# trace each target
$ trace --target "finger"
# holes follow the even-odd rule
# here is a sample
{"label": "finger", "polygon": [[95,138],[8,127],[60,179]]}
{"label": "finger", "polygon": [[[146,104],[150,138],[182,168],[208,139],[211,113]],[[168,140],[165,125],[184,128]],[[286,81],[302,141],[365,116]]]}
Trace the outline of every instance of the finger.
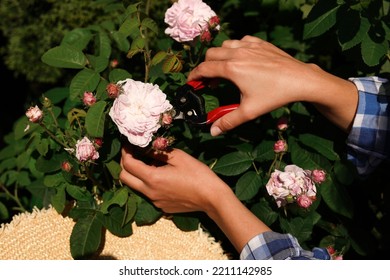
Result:
{"label": "finger", "polygon": [[151,173],[155,171],[156,167],[145,164],[144,162],[134,157],[132,153],[127,151],[124,147],[122,150],[122,155],[121,164],[123,169],[127,172],[138,178],[142,181],[145,181]]}
{"label": "finger", "polygon": [[239,106],[237,109],[223,116],[213,123],[210,129],[210,132],[212,136],[217,136],[224,132],[231,130],[249,120],[246,116],[246,115],[242,113],[242,111]]}
{"label": "finger", "polygon": [[267,42],[257,37],[253,36],[245,35],[247,36],[245,36],[240,40],[243,42],[259,43],[260,43]]}
{"label": "finger", "polygon": [[188,76],[187,80],[189,81],[194,80],[213,79],[218,78],[222,78],[227,79],[226,68],[226,63],[223,61],[206,61],[201,63],[198,66],[192,70]]}

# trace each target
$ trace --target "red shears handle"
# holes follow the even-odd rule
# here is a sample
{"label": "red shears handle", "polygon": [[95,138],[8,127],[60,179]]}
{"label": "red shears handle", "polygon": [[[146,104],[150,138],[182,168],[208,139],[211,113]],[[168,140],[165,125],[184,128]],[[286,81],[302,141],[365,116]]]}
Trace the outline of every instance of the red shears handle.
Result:
{"label": "red shears handle", "polygon": [[214,122],[226,114],[238,108],[239,104],[232,104],[230,105],[222,106],[210,111],[210,112],[207,113],[207,117],[206,124],[210,124]]}

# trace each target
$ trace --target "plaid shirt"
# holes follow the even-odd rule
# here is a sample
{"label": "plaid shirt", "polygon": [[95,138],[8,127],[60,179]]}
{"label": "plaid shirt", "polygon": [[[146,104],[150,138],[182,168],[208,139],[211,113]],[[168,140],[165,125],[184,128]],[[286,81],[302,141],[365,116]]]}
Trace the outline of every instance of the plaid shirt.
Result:
{"label": "plaid shirt", "polygon": [[[347,143],[349,150],[348,158],[356,165],[359,174],[366,175],[370,173],[382,160],[390,158],[390,145],[388,142],[390,138],[390,109],[389,105],[390,97],[390,83],[385,79],[377,77],[367,77],[363,78],[349,78],[355,84],[359,93],[359,102],[352,129],[348,137]],[[302,249],[296,238],[289,234],[282,234],[270,231],[257,235],[248,242],[240,254],[240,259],[247,260],[282,260],[287,259],[308,260],[312,259],[325,260],[331,259],[329,254],[325,248],[315,248],[310,251]]]}
{"label": "plaid shirt", "polygon": [[359,94],[359,103],[354,121],[353,126],[348,138],[347,143],[349,150],[348,159],[354,163],[360,175],[367,175],[373,171],[384,159],[390,159],[390,144],[388,143],[390,138],[390,110],[389,106],[390,98],[390,84],[388,80],[377,77],[368,77],[364,78],[349,78],[357,87]]}

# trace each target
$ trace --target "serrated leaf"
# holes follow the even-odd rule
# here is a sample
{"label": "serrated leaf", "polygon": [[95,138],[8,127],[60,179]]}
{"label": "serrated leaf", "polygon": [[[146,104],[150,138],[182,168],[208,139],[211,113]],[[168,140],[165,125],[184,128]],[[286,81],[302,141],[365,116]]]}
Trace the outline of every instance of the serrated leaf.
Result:
{"label": "serrated leaf", "polygon": [[156,65],[164,60],[167,56],[167,52],[163,51],[160,51],[158,52],[153,56],[152,61],[152,65]]}
{"label": "serrated leaf", "polygon": [[158,34],[158,26],[155,21],[150,18],[144,18],[141,23],[141,27],[144,28],[146,28],[153,32],[154,34]]}
{"label": "serrated leaf", "polygon": [[58,213],[62,213],[62,212],[65,208],[66,200],[66,196],[65,185],[61,185],[56,188],[56,192],[55,195],[52,196],[51,203]]}
{"label": "serrated leaf", "polygon": [[109,59],[103,56],[99,56],[87,55],[91,68],[92,69],[97,73],[101,73],[102,72],[108,67],[109,63]]}
{"label": "serrated leaf", "polygon": [[153,224],[155,222],[161,217],[163,213],[157,208],[149,202],[143,199],[139,202],[138,206],[137,211],[134,218],[137,225],[140,226],[149,224]]}
{"label": "serrated leaf", "polygon": [[361,51],[363,59],[364,62],[370,67],[378,65],[380,61],[387,53],[389,49],[389,44],[387,40],[383,40],[383,41],[378,43],[373,41],[367,33],[365,37],[362,41],[361,46]]}
{"label": "serrated leaf", "polygon": [[121,167],[120,164],[113,160],[105,164],[108,170],[113,178],[113,179],[117,180],[119,179],[119,175],[121,171]]}
{"label": "serrated leaf", "polygon": [[119,205],[120,207],[124,206],[128,199],[129,195],[129,194],[128,190],[124,187],[115,192],[113,196],[107,201],[103,201],[102,205],[101,203],[101,207],[100,211],[104,214],[107,214],[108,212],[109,207],[115,204],[115,205]]}
{"label": "serrated leaf", "polygon": [[284,231],[289,233],[296,237],[299,241],[300,242],[302,243],[311,238],[313,226],[318,222],[321,217],[318,213],[314,212],[304,218],[300,217],[296,217],[288,221],[285,219],[281,219],[280,222],[281,226]]}
{"label": "serrated leaf", "polygon": [[123,219],[124,221],[126,213],[123,207],[115,206],[114,206],[109,209],[109,210],[108,214],[102,215],[101,214],[101,219],[104,226],[113,234],[120,237],[126,237],[131,235],[133,231],[130,223],[123,224]]}
{"label": "serrated leaf", "polygon": [[180,230],[185,231],[193,231],[198,229],[199,227],[199,218],[190,216],[191,215],[185,214],[175,214],[172,219],[174,223]]}
{"label": "serrated leaf", "polygon": [[333,146],[334,142],[330,140],[311,134],[303,134],[299,135],[299,140],[305,145],[312,148],[322,155],[329,159],[330,160],[338,160],[339,158],[338,154],[334,151]]}
{"label": "serrated leaf", "polygon": [[288,142],[289,144],[289,148],[291,156],[292,162],[300,167],[304,169],[322,169],[327,171],[331,169],[331,165],[329,161],[324,157],[319,154],[310,152],[306,149],[304,149],[293,139],[295,138],[290,137]]}
{"label": "serrated leaf", "polygon": [[115,68],[117,69],[113,69],[109,74],[109,78],[110,82],[115,83],[116,83],[119,81],[127,79],[132,77],[132,76],[127,70],[119,68]]}
{"label": "serrated leaf", "polygon": [[81,201],[89,201],[92,199],[92,195],[85,189],[79,186],[70,184],[66,184],[66,190],[69,195],[75,199]]}
{"label": "serrated leaf", "polygon": [[127,52],[130,48],[130,44],[129,40],[128,40],[126,35],[125,35],[121,32],[117,31],[119,32],[114,32],[111,34],[113,39],[116,43],[120,51]]}
{"label": "serrated leaf", "polygon": [[304,25],[303,38],[307,39],[321,35],[327,31],[336,24],[336,17],[339,6],[337,6],[333,8],[324,12],[323,14],[312,21],[309,22]]}
{"label": "serrated leaf", "polygon": [[68,97],[69,95],[69,88],[67,87],[56,87],[51,89],[50,89],[43,94],[46,97],[54,104],[56,104],[62,101]]}
{"label": "serrated leaf", "polygon": [[90,30],[82,28],[76,28],[66,33],[61,42],[61,45],[68,45],[72,47],[73,49],[81,51],[86,48],[88,44],[93,37],[93,36]]}
{"label": "serrated leaf", "polygon": [[105,108],[106,108],[107,103],[104,101],[99,101],[89,108],[89,109],[86,116],[85,123],[86,129],[88,134],[92,137],[102,138],[104,135],[104,127],[106,116]]}
{"label": "serrated leaf", "polygon": [[99,56],[105,58],[105,59],[109,59],[111,55],[112,49],[111,45],[111,41],[107,34],[103,32],[99,32],[98,41],[98,50]]}
{"label": "serrated leaf", "polygon": [[278,213],[273,211],[268,202],[263,198],[261,198],[259,202],[255,204],[251,207],[251,211],[267,225],[270,226],[276,221],[278,217]]}
{"label": "serrated leaf", "polygon": [[262,180],[260,175],[253,171],[249,171],[239,178],[236,184],[235,191],[235,193],[238,199],[242,201],[248,200],[254,197],[258,192],[262,184]]}
{"label": "serrated leaf", "polygon": [[83,52],[72,48],[66,45],[62,45],[53,48],[44,53],[41,58],[42,62],[43,62],[51,66],[61,68],[80,69],[84,68],[87,62],[87,60]]}
{"label": "serrated leaf", "polygon": [[252,154],[256,161],[262,162],[265,161],[273,160],[275,156],[274,149],[273,151],[274,141],[265,141],[267,140],[263,141],[258,145],[256,146],[252,152]]}
{"label": "serrated leaf", "polygon": [[100,79],[100,74],[90,69],[84,69],[75,75],[71,82],[70,87],[70,98],[73,102],[74,101],[78,99],[82,99],[82,97],[85,91],[93,92],[96,88],[99,83]]}
{"label": "serrated leaf", "polygon": [[244,153],[239,151],[237,152],[233,152],[225,155],[220,158],[216,163],[213,168],[214,172],[215,172],[222,175],[231,176],[239,175],[247,170],[251,167],[253,161],[251,157],[246,153]]}
{"label": "serrated leaf", "polygon": [[101,223],[96,214],[85,217],[79,219],[74,226],[70,238],[70,246],[71,254],[74,259],[81,259],[88,258],[96,252],[100,246],[101,240],[102,223]]}
{"label": "serrated leaf", "polygon": [[332,211],[348,218],[353,218],[353,206],[352,201],[347,191],[343,185],[339,184],[333,179],[331,175],[326,177],[328,179],[319,186],[322,198],[328,206]]}

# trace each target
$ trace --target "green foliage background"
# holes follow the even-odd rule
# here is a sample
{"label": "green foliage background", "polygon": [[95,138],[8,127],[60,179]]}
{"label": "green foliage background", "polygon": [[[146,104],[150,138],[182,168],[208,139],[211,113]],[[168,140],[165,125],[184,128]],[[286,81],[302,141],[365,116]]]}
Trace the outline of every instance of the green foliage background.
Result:
{"label": "green foliage background", "polygon": [[[46,138],[40,127],[33,127],[31,136],[23,133],[26,122],[24,115],[15,120],[12,131],[5,135],[3,148],[0,152],[0,221],[8,222],[15,213],[31,210],[34,205],[41,207],[53,204],[59,212],[65,211],[69,197],[78,201],[78,207],[72,209],[69,215],[78,221],[71,237],[72,251],[75,258],[88,257],[100,244],[100,234],[87,237],[86,251],[78,251],[81,240],[85,240],[85,229],[98,234],[103,227],[122,237],[131,235],[130,223],[150,224],[163,215],[144,198],[132,193],[117,182],[119,141],[112,127],[105,122],[107,105],[111,102],[103,96],[106,83],[126,78],[144,79],[144,62],[145,44],[137,30],[139,25],[150,33],[148,47],[165,51],[153,54],[152,67],[148,80],[158,84],[169,95],[185,81],[188,65],[181,65],[180,46],[165,37],[163,18],[170,1],[122,1],[108,0],[92,1],[70,0],[66,1],[40,0],[17,1],[5,0],[0,3],[0,28],[5,43],[0,48],[4,64],[18,79],[22,78],[28,92],[23,108],[29,107],[32,101],[39,102],[42,94],[52,100],[54,117],[47,125],[53,125],[57,117],[64,126],[77,119],[85,121],[86,132],[89,136],[110,139],[101,167],[110,175],[110,189],[102,195],[105,202],[101,207],[94,204],[89,184],[80,187],[80,182],[67,177],[59,168],[64,156],[57,144]],[[388,234],[389,184],[384,177],[389,167],[386,162],[371,176],[363,180],[356,177],[353,167],[345,160],[345,135],[318,114],[309,104],[295,103],[280,109],[238,128],[223,137],[212,138],[204,131],[183,125],[176,128],[177,145],[206,163],[233,188],[238,198],[249,208],[275,230],[294,234],[305,248],[333,245],[348,258],[357,259],[362,258],[377,259],[384,258],[389,245],[385,238]],[[343,78],[366,75],[389,76],[389,45],[390,37],[389,14],[390,4],[388,0],[228,0],[224,1],[206,1],[221,18],[222,30],[213,44],[218,45],[228,38],[238,39],[249,34],[268,40],[303,61],[316,63],[326,70]],[[293,163],[307,169],[322,168],[330,175],[328,181],[319,187],[319,198],[309,212],[291,207],[284,212],[280,211],[264,192],[264,186],[268,179],[268,170],[275,157],[271,147],[277,138],[275,126],[278,117],[288,114],[292,126],[284,134],[290,149],[280,164]],[[229,248],[229,243],[208,218],[198,213],[188,215],[174,215],[174,222],[183,230],[195,229],[199,220]],[[237,100],[237,91],[232,84],[223,81],[219,88],[209,95],[208,104],[210,108]],[[87,112],[71,110],[80,104],[80,96],[86,90],[95,91],[100,101]],[[133,19],[140,6],[146,14],[141,24]],[[111,69],[108,62],[118,58],[119,68]],[[105,182],[105,175],[94,179]],[[173,70],[183,66],[182,74]]]}

